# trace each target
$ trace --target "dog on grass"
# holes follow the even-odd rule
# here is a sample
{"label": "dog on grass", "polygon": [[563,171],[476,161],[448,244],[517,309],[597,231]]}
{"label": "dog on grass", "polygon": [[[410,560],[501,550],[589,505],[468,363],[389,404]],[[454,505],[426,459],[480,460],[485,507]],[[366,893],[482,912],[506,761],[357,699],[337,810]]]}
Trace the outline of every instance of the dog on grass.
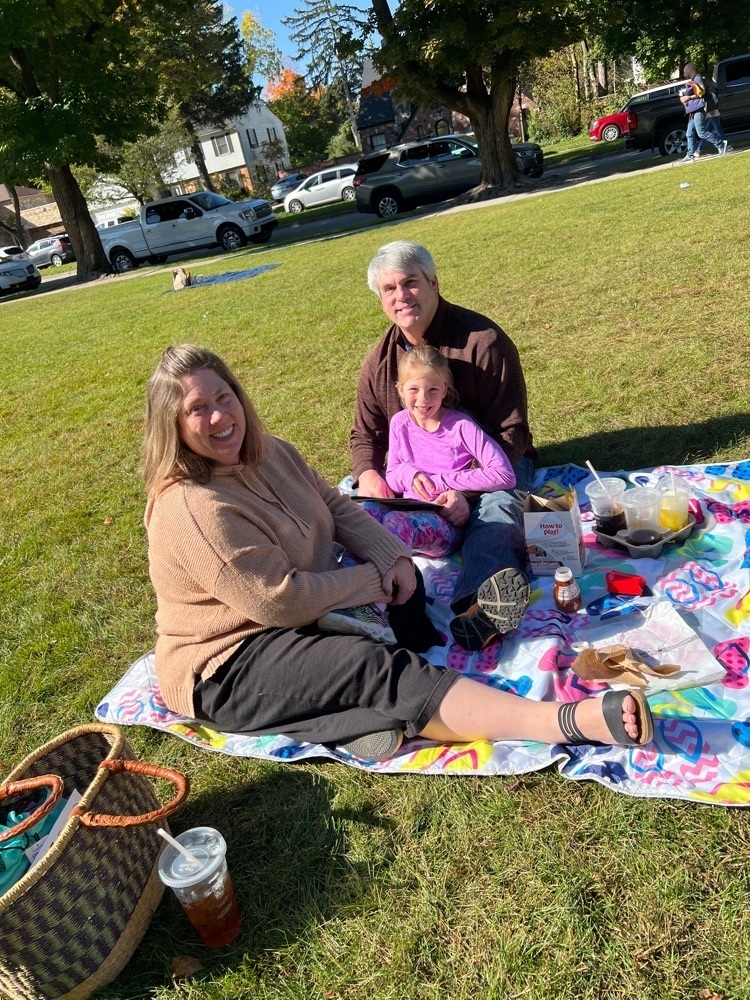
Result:
{"label": "dog on grass", "polygon": [[192,281],[190,272],[181,267],[172,270],[174,290],[180,290],[191,285]]}

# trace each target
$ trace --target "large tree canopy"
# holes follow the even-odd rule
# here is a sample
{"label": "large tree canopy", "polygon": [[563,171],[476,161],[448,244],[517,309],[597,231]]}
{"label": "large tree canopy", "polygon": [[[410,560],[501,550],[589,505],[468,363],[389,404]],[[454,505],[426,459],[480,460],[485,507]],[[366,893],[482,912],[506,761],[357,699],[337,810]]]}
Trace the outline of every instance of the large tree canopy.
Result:
{"label": "large tree canopy", "polygon": [[648,76],[657,79],[666,79],[675,71],[681,72],[684,62],[691,61],[705,71],[710,71],[717,60],[745,53],[750,49],[750,0],[639,0],[613,0],[596,0],[600,4],[603,26],[601,40],[605,53],[609,56],[632,54],[641,62]]}
{"label": "large tree canopy", "polygon": [[507,126],[519,67],[530,59],[544,55],[582,37],[589,9],[586,5],[560,4],[555,0],[415,0],[402,0],[392,14],[387,0],[372,0],[372,7],[383,44],[376,62],[394,78],[400,91],[418,101],[439,102],[470,117],[482,157],[482,188],[506,187],[515,182],[518,171],[508,136]]}
{"label": "large tree canopy", "polygon": [[31,177],[46,173],[77,256],[79,278],[89,278],[109,268],[85,201],[71,171],[71,164],[107,165],[96,138],[115,143],[136,139],[153,121],[158,89],[157,67],[142,60],[145,37],[166,31],[173,15],[188,0],[139,0],[67,0],[63,3],[41,0],[2,0],[0,7],[0,154],[14,174]]}

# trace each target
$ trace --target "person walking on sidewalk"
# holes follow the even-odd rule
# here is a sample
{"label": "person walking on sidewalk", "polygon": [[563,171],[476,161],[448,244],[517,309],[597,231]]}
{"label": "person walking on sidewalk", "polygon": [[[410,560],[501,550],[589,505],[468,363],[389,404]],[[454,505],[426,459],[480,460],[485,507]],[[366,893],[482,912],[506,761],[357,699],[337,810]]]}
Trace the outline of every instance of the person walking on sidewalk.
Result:
{"label": "person walking on sidewalk", "polygon": [[699,147],[701,142],[705,141],[715,146],[718,155],[722,156],[726,151],[728,144],[726,139],[720,140],[706,126],[706,102],[707,84],[692,62],[684,66],[683,74],[689,81],[681,93],[680,100],[688,117],[687,134],[687,153],[681,162],[691,162],[700,157]]}

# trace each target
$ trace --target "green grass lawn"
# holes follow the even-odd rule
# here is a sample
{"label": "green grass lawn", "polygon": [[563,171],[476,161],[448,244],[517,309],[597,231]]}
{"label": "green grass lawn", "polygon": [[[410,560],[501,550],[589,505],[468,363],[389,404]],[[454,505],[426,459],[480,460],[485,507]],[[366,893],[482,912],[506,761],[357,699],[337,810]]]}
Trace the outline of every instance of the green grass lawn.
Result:
{"label": "green grass lawn", "polygon": [[[680,189],[685,170],[666,170],[454,214],[407,220],[340,239],[282,249],[271,245],[228,263],[233,270],[268,262],[282,265],[248,281],[172,292],[168,270],[0,305],[0,539],[0,757],[6,769],[55,733],[93,719],[93,707],[134,659],[153,644],[154,601],[148,579],[139,458],[145,383],[166,344],[192,340],[216,349],[241,374],[269,429],[288,438],[333,482],[348,472],[347,441],[359,363],[387,324],[364,279],[368,260],[380,242],[416,238],[433,250],[444,296],[497,318],[519,347],[527,378],[531,424],[544,464],[589,459],[602,470],[747,457],[750,452],[750,385],[747,158],[739,156],[690,167],[690,189]],[[127,735],[143,758],[178,767],[191,777],[193,792],[172,829],[214,824],[225,836],[245,923],[238,942],[215,954],[200,946],[171,896],[163,902],[136,958],[105,995],[114,998],[257,998],[261,1000],[479,1000],[484,998],[682,1000],[708,990],[732,1000],[750,997],[747,956],[750,927],[749,833],[746,812],[677,802],[622,797],[594,783],[575,784],[550,771],[508,779],[369,775],[332,763],[275,765],[214,755],[149,730],[134,728]],[[199,956],[206,968],[187,983],[172,983],[170,962],[177,955]],[[204,274],[228,270],[227,260],[204,261]]]}
{"label": "green grass lawn", "polygon": [[612,142],[592,142],[587,133],[576,137],[547,144],[543,144],[545,169],[575,161],[610,155],[622,151],[625,147],[623,138]]}

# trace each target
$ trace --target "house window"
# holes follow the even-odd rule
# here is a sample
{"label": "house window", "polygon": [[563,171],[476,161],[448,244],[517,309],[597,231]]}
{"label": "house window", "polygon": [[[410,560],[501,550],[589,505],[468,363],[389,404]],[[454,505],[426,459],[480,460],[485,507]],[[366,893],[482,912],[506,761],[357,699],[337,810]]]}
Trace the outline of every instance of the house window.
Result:
{"label": "house window", "polygon": [[373,151],[382,150],[386,148],[386,137],[384,133],[377,133],[370,136],[371,147]]}
{"label": "house window", "polygon": [[277,141],[277,135],[275,127],[268,127],[267,130],[268,136],[268,140],[271,142]]}
{"label": "house window", "polygon": [[418,124],[417,129],[417,139],[421,139],[425,137],[426,133],[424,126]]}
{"label": "house window", "polygon": [[172,190],[172,194],[175,196],[180,196],[186,193],[182,185],[173,185]]}
{"label": "house window", "polygon": [[226,134],[211,138],[212,143],[215,156],[227,155],[233,152],[233,146],[230,134]]}
{"label": "house window", "polygon": [[440,136],[450,134],[450,130],[449,123],[444,119],[440,119],[436,122],[435,129],[435,135]]}
{"label": "house window", "polygon": [[249,145],[251,149],[259,148],[259,143],[255,129],[247,129],[246,132]]}
{"label": "house window", "polygon": [[261,182],[267,182],[267,172],[265,166],[262,164],[257,164],[256,167],[258,177]]}
{"label": "house window", "polygon": [[239,171],[231,171],[224,174],[224,183],[228,186],[235,188],[239,188],[242,186]]}

